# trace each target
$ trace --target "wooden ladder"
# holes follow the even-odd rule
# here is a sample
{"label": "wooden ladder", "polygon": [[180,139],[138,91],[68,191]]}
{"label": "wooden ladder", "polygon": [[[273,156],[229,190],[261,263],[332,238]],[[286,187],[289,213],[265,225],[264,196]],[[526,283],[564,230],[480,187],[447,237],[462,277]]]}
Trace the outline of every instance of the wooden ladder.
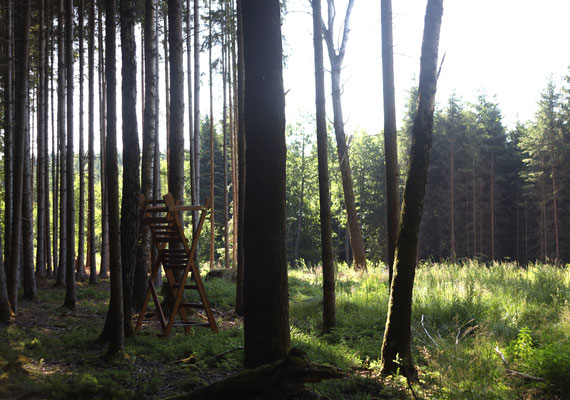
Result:
{"label": "wooden ladder", "polygon": [[[152,266],[146,296],[136,324],[135,332],[141,329],[151,295],[153,299],[160,324],[165,337],[169,336],[177,315],[181,317],[181,324],[186,332],[190,332],[192,326],[209,326],[213,332],[219,332],[198,270],[194,261],[199,237],[207,212],[211,206],[208,198],[203,206],[183,206],[170,194],[166,194],[162,200],[146,200],[142,195],[141,204],[141,223],[149,225],[153,245],[157,248],[158,255]],[[154,282],[162,263],[168,284],[175,299],[170,315],[167,321],[163,312]],[[188,240],[185,236],[180,217],[181,211],[201,211],[197,228],[193,234],[191,247],[188,244]],[[200,298],[199,302],[184,302],[184,289],[197,290]],[[180,281],[176,279],[175,270],[183,270]],[[199,320],[188,320],[188,310]],[[191,284],[186,283],[189,274],[191,278]],[[203,310],[205,317],[200,313],[195,310]]]}

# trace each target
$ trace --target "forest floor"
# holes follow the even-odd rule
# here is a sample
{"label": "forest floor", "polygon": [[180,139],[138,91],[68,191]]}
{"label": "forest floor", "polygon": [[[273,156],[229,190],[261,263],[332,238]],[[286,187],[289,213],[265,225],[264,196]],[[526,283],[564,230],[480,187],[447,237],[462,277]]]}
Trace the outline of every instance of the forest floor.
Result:
{"label": "forest floor", "polygon": [[[460,265],[422,264],[417,272],[412,320],[413,348],[419,379],[410,384],[401,376],[381,377],[378,372],[381,345],[386,316],[388,295],[385,269],[371,267],[367,273],[356,273],[344,265],[339,266],[337,276],[337,328],[324,336],[320,332],[322,278],[319,269],[304,268],[290,271],[289,284],[292,345],[304,350],[312,361],[336,366],[346,372],[347,378],[307,385],[308,392],[297,399],[403,399],[422,398],[457,399],[570,399],[570,269],[543,265],[520,268],[510,264],[498,264],[488,267],[470,261]],[[125,341],[126,357],[110,360],[105,357],[106,347],[94,344],[104,322],[109,294],[108,281],[103,279],[96,285],[78,283],[76,311],[63,309],[64,289],[54,288],[51,282],[40,282],[37,301],[21,300],[16,322],[0,328],[0,399],[124,399],[163,398],[174,394],[185,393],[241,371],[243,358],[243,332],[241,319],[233,313],[235,283],[222,278],[215,278],[204,282],[221,331],[215,336],[206,328],[197,328],[187,335],[178,327],[169,338],[161,338],[157,327],[148,327]],[[496,350],[504,355],[507,367]]]}

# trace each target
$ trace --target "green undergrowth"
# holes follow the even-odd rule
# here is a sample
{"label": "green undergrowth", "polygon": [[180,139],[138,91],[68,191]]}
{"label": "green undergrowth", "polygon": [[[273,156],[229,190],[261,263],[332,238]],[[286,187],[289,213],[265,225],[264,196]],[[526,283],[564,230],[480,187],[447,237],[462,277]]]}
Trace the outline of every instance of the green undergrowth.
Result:
{"label": "green undergrowth", "polygon": [[[485,265],[467,261],[459,265],[422,263],[416,274],[412,319],[413,351],[419,379],[411,385],[417,398],[456,399],[562,399],[570,392],[570,269],[538,264],[523,268],[510,264]],[[169,338],[161,338],[157,327],[146,329],[125,341],[125,356],[110,360],[105,357],[106,347],[94,344],[103,325],[107,308],[108,282],[102,281],[96,286],[81,284],[77,287],[78,308],[73,311],[62,309],[64,290],[41,284],[38,302],[21,301],[17,323],[0,328],[0,399],[26,395],[32,398],[107,399],[162,398],[171,394],[188,392],[240,370],[243,360],[243,331],[241,321],[232,311],[235,298],[235,283],[218,278],[204,282],[221,331],[215,336],[208,329],[198,328],[187,334],[177,326]],[[289,271],[290,316],[292,345],[304,350],[313,362],[335,365],[347,373],[348,378],[307,385],[308,389],[327,399],[413,399],[409,385],[402,376],[379,377],[380,353],[388,302],[387,274],[381,266],[370,266],[367,273],[356,272],[341,263],[337,271],[337,326],[329,333],[321,334],[322,280],[320,268],[305,267]],[[508,371],[517,371],[541,379],[527,380]],[[502,362],[499,352],[504,356],[508,366]]]}

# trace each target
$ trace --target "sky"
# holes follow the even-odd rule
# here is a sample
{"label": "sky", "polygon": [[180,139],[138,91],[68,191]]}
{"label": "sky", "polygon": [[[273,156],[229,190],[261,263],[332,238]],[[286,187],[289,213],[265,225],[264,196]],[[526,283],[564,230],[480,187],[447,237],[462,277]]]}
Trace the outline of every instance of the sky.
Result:
{"label": "sky", "polygon": [[[569,74],[570,58],[570,0],[445,0],[440,41],[440,58],[446,54],[438,84],[436,99],[440,107],[444,106],[450,94],[454,92],[466,102],[475,102],[478,95],[484,93],[500,105],[506,127],[513,127],[518,120],[525,121],[533,118],[540,95],[550,75],[559,86],[564,76]],[[341,78],[344,84],[343,107],[347,134],[363,129],[370,134],[378,134],[383,128],[380,5],[379,0],[356,0],[350,22],[351,29]],[[282,30],[284,37],[284,51],[287,57],[284,72],[288,123],[297,120],[304,113],[314,111],[314,74],[312,39],[312,19],[308,0],[289,0]],[[393,21],[394,59],[397,121],[400,126],[409,89],[417,84],[426,0],[393,0]],[[337,0],[337,30],[341,26],[347,0]],[[332,120],[330,95],[327,99],[328,118]],[[330,94],[330,76],[327,72],[325,79]],[[325,69],[328,62],[328,54],[325,46]],[[326,13],[326,1],[322,0],[323,14]]]}

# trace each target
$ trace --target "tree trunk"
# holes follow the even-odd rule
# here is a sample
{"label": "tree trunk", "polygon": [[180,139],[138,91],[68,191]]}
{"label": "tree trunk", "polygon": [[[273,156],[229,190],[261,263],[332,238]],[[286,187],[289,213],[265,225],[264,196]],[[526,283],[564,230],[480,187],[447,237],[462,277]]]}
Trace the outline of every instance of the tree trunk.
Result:
{"label": "tree trunk", "polygon": [[555,245],[555,265],[558,267],[561,261],[560,256],[559,235],[558,214],[557,185],[556,181],[557,173],[555,166],[555,156],[554,147],[552,142],[549,147],[549,150],[551,157],[552,187],[553,214],[554,223]]}
{"label": "tree trunk", "polygon": [[392,280],[394,259],[400,213],[399,180],[398,172],[399,170],[398,161],[397,136],[395,104],[394,73],[393,50],[392,19],[392,5],[391,0],[381,0],[382,51],[383,88],[384,110],[384,139],[385,153],[386,185],[387,228],[389,288]]}
{"label": "tree trunk", "polygon": [[14,48],[13,44],[14,22],[13,20],[14,4],[13,0],[7,2],[5,21],[6,49],[5,59],[6,65],[4,92],[4,174],[5,201],[4,204],[5,211],[4,218],[5,262],[6,266],[7,290],[11,291],[10,287],[13,283],[11,280],[11,273],[10,269],[12,264],[10,256],[11,252],[13,213],[13,191],[14,187],[13,183],[14,171],[14,137],[13,114],[14,103],[13,95],[14,83]]}
{"label": "tree trunk", "polygon": [[244,284],[244,335],[245,349],[244,366],[250,368],[272,362],[286,356],[290,343],[286,243],[285,186],[286,150],[285,135],[285,107],[282,72],[282,55],[280,5],[278,0],[253,0],[242,3],[245,80],[245,134],[247,145],[247,170],[244,236],[245,265]]}
{"label": "tree trunk", "polygon": [[312,4],[313,10],[313,27],[315,70],[317,141],[318,164],[319,195],[320,217],[323,275],[323,332],[329,332],[336,324],[335,289],[335,267],[332,246],[332,236],[329,179],[328,163],[326,117],[325,100],[322,33],[321,16],[321,0],[313,0]]}
{"label": "tree trunk", "polygon": [[38,96],[37,119],[37,184],[37,235],[36,258],[36,276],[40,279],[44,279],[46,275],[45,248],[46,217],[45,196],[46,187],[45,162],[46,133],[45,128],[46,108],[45,97],[46,85],[47,81],[45,76],[46,72],[45,67],[46,50],[45,29],[45,0],[40,0],[39,8],[38,45],[39,54],[38,67]]}
{"label": "tree trunk", "polygon": [[297,225],[296,238],[294,248],[294,256],[293,265],[298,266],[299,254],[299,250],[303,220],[304,195],[305,177],[305,137],[303,132],[302,142],[301,155],[301,185],[299,213],[298,212]]}
{"label": "tree trunk", "polygon": [[14,14],[17,18],[16,29],[16,37],[21,40],[16,48],[16,55],[15,68],[16,76],[15,97],[16,101],[14,109],[15,118],[14,135],[14,157],[13,196],[13,215],[10,265],[7,269],[9,273],[8,284],[8,296],[13,312],[17,314],[18,298],[19,270],[21,264],[23,191],[24,176],[25,139],[28,128],[27,119],[28,97],[29,43],[30,13],[30,0],[26,0],[19,3],[19,7]]}
{"label": "tree trunk", "polygon": [[77,279],[82,281],[86,278],[85,263],[85,181],[85,160],[84,137],[84,46],[84,0],[79,0],[79,24],[78,28],[79,32],[79,119],[79,207],[77,263]]}
{"label": "tree trunk", "polygon": [[8,296],[5,265],[4,262],[2,245],[1,230],[0,233],[0,323],[4,324],[10,321],[10,317],[12,316],[12,312],[10,302]]}
{"label": "tree trunk", "polygon": [[66,82],[65,75],[66,71],[65,58],[65,27],[64,0],[58,0],[58,83],[57,88],[58,108],[57,115],[58,137],[59,177],[59,246],[58,271],[55,286],[62,287],[66,286],[67,238],[67,209],[66,205],[67,199],[66,162],[66,112],[65,108],[66,104]]}
{"label": "tree trunk", "polygon": [[227,70],[228,66],[227,33],[227,10],[225,9],[226,5],[222,3],[222,12],[223,16],[222,29],[222,47],[222,94],[223,98],[222,121],[223,143],[223,187],[224,219],[224,254],[225,268],[230,268],[229,251],[229,245],[228,222],[229,218],[228,203],[228,167],[227,160],[228,156],[227,141],[227,87],[228,77]]}
{"label": "tree trunk", "polygon": [[137,77],[135,27],[135,0],[120,0],[120,11],[122,62],[122,130],[123,152],[123,179],[120,229],[123,294],[123,306],[125,330],[125,336],[128,337],[134,334],[134,329],[132,323],[134,272],[135,268],[140,214],[140,149],[138,136],[137,113]]}
{"label": "tree trunk", "polygon": [[33,179],[31,175],[32,169],[30,158],[31,151],[30,134],[29,124],[25,139],[24,166],[22,201],[22,262],[23,288],[24,290],[23,297],[27,299],[32,300],[37,298],[37,290],[34,270],[33,249],[33,200],[32,185]]}
{"label": "tree trunk", "polygon": [[116,136],[116,45],[115,30],[116,6],[114,0],[105,0],[106,15],[105,66],[107,101],[107,122],[106,155],[106,175],[108,195],[109,221],[109,262],[111,294],[105,325],[99,339],[103,341],[109,341],[108,355],[112,356],[124,352],[124,320],[122,282],[120,225],[119,214],[118,163]]}
{"label": "tree trunk", "polygon": [[246,187],[246,162],[245,158],[246,154],[245,121],[244,115],[245,109],[245,74],[243,33],[242,0],[237,0],[237,30],[238,52],[237,75],[237,108],[238,112],[237,119],[237,133],[238,179],[237,183],[238,187],[238,206],[236,211],[238,218],[237,247],[236,292],[236,303],[235,310],[236,314],[243,316],[244,312],[244,270],[245,265],[244,242],[245,191]]}
{"label": "tree trunk", "polygon": [[170,59],[168,37],[169,39],[169,23],[167,15],[164,15],[164,36],[163,41],[164,61],[165,75],[164,73],[165,81],[164,79],[165,89],[165,100],[166,128],[166,150],[167,158],[166,156],[167,166],[167,174],[169,174],[170,168],[170,157],[171,145],[170,141],[171,131],[170,129],[171,125],[170,120],[171,116],[170,97],[170,86],[169,65]]}
{"label": "tree trunk", "polygon": [[[101,244],[100,269],[99,276],[103,278],[108,278],[109,258],[109,235],[108,202],[106,162],[106,144],[107,116],[105,112],[100,112],[100,132],[101,154],[101,164],[100,168],[101,180],[101,224],[102,228],[101,233]],[[98,15],[99,35],[98,34],[99,46],[99,89],[100,105],[99,110],[107,110],[106,68],[103,39],[105,35],[103,31],[102,16],[102,7],[100,7]]]}
{"label": "tree trunk", "polygon": [[212,17],[211,0],[208,1],[209,21],[208,28],[209,34],[208,38],[209,42],[209,49],[208,53],[209,61],[209,94],[210,102],[209,100],[210,108],[209,122],[210,144],[210,198],[211,202],[210,217],[210,270],[214,269],[215,255],[215,197],[214,184],[215,180],[214,151],[214,132],[213,109],[213,81],[212,76],[213,76],[212,53],[213,42],[212,33]]}
{"label": "tree trunk", "polygon": [[494,178],[495,163],[494,152],[492,152],[491,157],[491,165],[490,188],[490,209],[491,241],[491,261],[494,262],[495,260],[495,224],[494,213],[495,207],[494,202],[495,204],[494,195],[494,184],[495,176]]}
{"label": "tree trunk", "polygon": [[[142,164],[141,185],[142,193],[146,199],[152,198],[153,173],[153,153],[155,145],[155,133],[157,114],[156,101],[158,86],[158,72],[156,68],[157,54],[156,41],[157,37],[155,0],[145,0],[144,36],[145,70],[145,102],[143,118],[143,145]],[[134,284],[134,298],[133,303],[135,310],[140,310],[143,304],[147,289],[148,281],[148,264],[150,245],[150,232],[147,224],[143,224],[140,228],[140,240],[137,252],[137,259]]]}
{"label": "tree trunk", "polygon": [[95,22],[95,0],[90,0],[88,22],[89,27],[88,46],[88,233],[88,261],[90,273],[90,284],[97,284],[96,262],[95,241],[95,173],[94,138],[94,82]]}
{"label": "tree trunk", "polygon": [[[194,192],[195,176],[194,165],[196,161],[194,158],[194,140],[193,138],[194,134],[193,111],[193,98],[192,81],[193,77],[192,72],[192,43],[191,36],[192,32],[191,25],[191,0],[186,0],[186,32],[187,80],[188,102],[188,137],[189,141],[190,177],[190,200],[191,204],[197,204],[195,198]],[[195,227],[193,225],[193,232]]]}
{"label": "tree trunk", "polygon": [[430,158],[437,77],[437,65],[439,38],[443,8],[442,0],[428,0],[425,20],[424,35],[422,44],[419,87],[419,101],[413,127],[413,138],[409,168],[407,177],[395,256],[395,266],[389,302],[387,320],[382,349],[382,358],[381,373],[392,374],[398,371],[407,376],[415,375],[411,352],[411,319],[413,286],[416,266],[417,246]]}
{"label": "tree trunk", "polygon": [[73,48],[73,0],[66,0],[66,42],[65,53],[67,72],[67,152],[66,161],[67,197],[66,199],[67,205],[66,225],[67,223],[67,248],[66,259],[67,268],[66,279],[66,295],[64,303],[64,307],[71,309],[75,309],[76,303],[75,254],[75,203],[74,180],[75,176],[74,171],[74,136],[73,123],[74,85],[73,81],[74,77],[73,72],[74,55]]}
{"label": "tree trunk", "polygon": [[328,0],[328,27],[324,31],[324,37],[327,45],[331,67],[331,76],[333,111],[334,117],[333,122],[337,144],[337,148],[339,163],[342,179],[344,198],[348,222],[348,228],[350,232],[350,242],[354,259],[354,268],[357,270],[366,270],[366,256],[356,208],[352,177],[349,158],[349,149],[346,143],[343,114],[341,100],[341,71],[347,43],[348,39],[350,16],[354,0],[349,0],[345,17],[343,34],[341,46],[337,52],[334,45],[334,1]]}
{"label": "tree trunk", "polygon": [[[193,180],[194,196],[194,201],[197,205],[201,203],[200,192],[200,142],[200,82],[200,15],[199,8],[200,0],[194,0],[194,13],[193,17],[194,25],[194,108],[194,116],[193,120],[194,124],[194,153],[193,158],[194,162],[193,166],[194,170]],[[199,217],[198,212],[193,212],[193,222],[194,230],[196,230]],[[199,269],[199,247],[196,251],[195,262]]]}
{"label": "tree trunk", "polygon": [[[455,189],[454,185],[455,157],[454,143],[452,142],[450,145],[450,222],[451,246],[450,253],[451,261],[454,265],[456,261],[455,238],[455,202],[454,193]],[[448,134],[454,134],[449,132]]]}

